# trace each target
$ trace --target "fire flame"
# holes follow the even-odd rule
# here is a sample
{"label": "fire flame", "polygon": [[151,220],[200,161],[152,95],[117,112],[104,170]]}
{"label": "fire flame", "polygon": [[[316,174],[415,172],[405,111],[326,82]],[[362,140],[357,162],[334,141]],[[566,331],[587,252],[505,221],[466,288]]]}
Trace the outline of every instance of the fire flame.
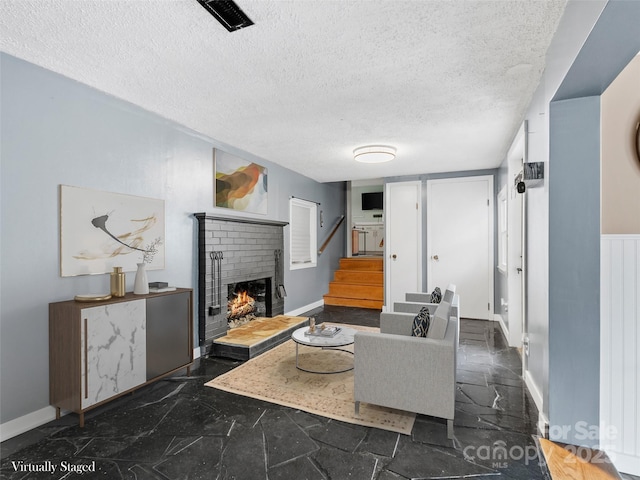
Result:
{"label": "fire flame", "polygon": [[249,295],[247,291],[242,291],[236,294],[236,298],[229,302],[228,303],[228,309],[231,317],[235,316],[242,313],[245,314],[250,312],[243,311],[247,305],[252,305],[255,303],[255,299]]}

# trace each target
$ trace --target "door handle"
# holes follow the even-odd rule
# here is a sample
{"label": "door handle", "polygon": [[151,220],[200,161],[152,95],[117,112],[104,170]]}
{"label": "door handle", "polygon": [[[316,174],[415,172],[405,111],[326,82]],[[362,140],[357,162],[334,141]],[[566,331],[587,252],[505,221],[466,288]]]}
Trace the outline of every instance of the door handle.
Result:
{"label": "door handle", "polygon": [[522,272],[523,270],[522,268],[518,267],[517,266],[516,270],[518,274]]}
{"label": "door handle", "polygon": [[84,398],[88,400],[88,380],[89,382],[88,373],[88,319],[84,317],[84,381],[85,379],[84,388]]}
{"label": "door handle", "polygon": [[394,261],[397,257],[397,255],[396,254],[392,254],[392,259],[394,259]]}
{"label": "door handle", "polygon": [[436,261],[440,260],[439,259],[438,255],[434,255],[433,257],[432,255],[432,259]]}

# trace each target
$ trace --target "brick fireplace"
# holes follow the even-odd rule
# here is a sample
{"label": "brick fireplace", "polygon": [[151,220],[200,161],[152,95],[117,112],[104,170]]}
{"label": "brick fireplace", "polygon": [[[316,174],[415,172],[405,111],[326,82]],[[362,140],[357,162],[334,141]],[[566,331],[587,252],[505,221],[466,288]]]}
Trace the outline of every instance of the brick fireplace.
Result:
{"label": "brick fireplace", "polygon": [[256,304],[254,315],[258,317],[280,315],[284,313],[283,282],[284,269],[282,264],[284,243],[283,239],[285,222],[232,217],[215,216],[204,213],[194,214],[198,221],[198,326],[200,346],[202,355],[210,353],[213,340],[226,334],[230,320],[228,313],[231,307],[228,303],[235,300],[240,290],[245,289]]}

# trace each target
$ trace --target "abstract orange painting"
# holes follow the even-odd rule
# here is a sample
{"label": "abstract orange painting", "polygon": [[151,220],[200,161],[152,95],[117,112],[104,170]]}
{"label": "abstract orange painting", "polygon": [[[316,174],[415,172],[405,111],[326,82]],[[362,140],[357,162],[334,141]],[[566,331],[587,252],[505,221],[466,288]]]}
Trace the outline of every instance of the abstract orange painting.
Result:
{"label": "abstract orange painting", "polygon": [[248,161],[218,149],[214,149],[215,179],[215,206],[218,207],[253,213],[267,214],[267,202],[268,198],[267,181],[267,168],[254,162]]}

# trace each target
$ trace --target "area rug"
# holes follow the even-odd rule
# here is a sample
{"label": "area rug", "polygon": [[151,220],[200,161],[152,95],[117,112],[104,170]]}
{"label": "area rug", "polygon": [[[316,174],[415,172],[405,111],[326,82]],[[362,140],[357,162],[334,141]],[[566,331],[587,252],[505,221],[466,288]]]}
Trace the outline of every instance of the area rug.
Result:
{"label": "area rug", "polygon": [[[295,344],[291,339],[284,343],[220,376],[206,383],[207,386],[236,394],[258,399],[348,423],[373,427],[403,434],[410,435],[415,419],[416,414],[362,403],[357,418],[354,409],[354,383],[353,370],[336,374],[322,374],[308,373],[295,368]],[[353,365],[353,354],[334,350],[325,350],[299,345],[299,365],[304,368],[325,371],[337,371]],[[377,328],[348,325],[352,328],[367,331],[377,331]],[[352,350],[353,346],[344,348]]]}

